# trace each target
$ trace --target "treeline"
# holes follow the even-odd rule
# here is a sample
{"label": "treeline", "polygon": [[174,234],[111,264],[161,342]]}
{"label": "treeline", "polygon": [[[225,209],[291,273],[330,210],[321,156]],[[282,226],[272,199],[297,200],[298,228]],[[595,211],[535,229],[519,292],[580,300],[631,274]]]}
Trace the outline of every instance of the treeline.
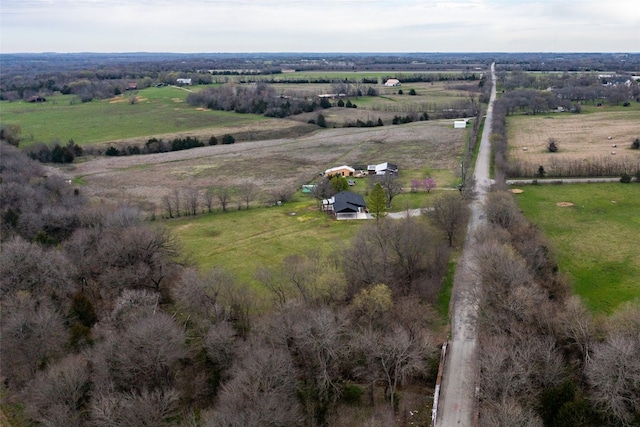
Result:
{"label": "treeline", "polygon": [[76,157],[82,156],[84,152],[83,148],[75,143],[73,140],[69,140],[66,145],[60,145],[57,141],[49,144],[41,143],[36,143],[31,145],[25,149],[25,152],[31,159],[36,160],[42,163],[72,163]]}
{"label": "treeline", "polygon": [[537,228],[526,221],[510,193],[499,191],[488,194],[484,209],[489,225],[475,236],[478,247],[476,261],[482,285],[478,300],[480,383],[480,426],[518,425],[527,427],[622,426],[638,425],[640,421],[640,306],[637,302],[623,305],[608,319],[596,320],[583,305],[578,297],[572,296],[567,279],[559,272],[548,243]]}
{"label": "treeline", "polygon": [[221,268],[198,272],[183,254],[176,239],[163,228],[141,222],[139,212],[130,206],[90,205],[73,186],[48,173],[14,147],[2,143],[0,279],[0,317],[3,411],[14,425],[40,424],[79,426],[147,425],[220,426],[277,425],[297,426],[366,423],[389,425],[428,422],[428,411],[424,411],[424,388],[434,384],[438,358],[437,331],[441,321],[433,309],[448,262],[448,245],[423,219],[384,220],[364,226],[353,241],[326,258],[316,253],[294,255],[255,271],[256,284],[243,283]]}
{"label": "treeline", "polygon": [[187,97],[187,101],[190,105],[203,107],[215,110],[230,111],[241,113],[259,114],[271,117],[285,117],[306,112],[314,111],[318,105],[315,99],[295,99],[291,97],[278,95],[272,87],[261,83],[250,86],[244,86],[226,85],[214,88],[208,88],[198,92],[190,93]]}
{"label": "treeline", "polygon": [[502,69],[497,72],[500,80],[500,85],[507,93],[522,90],[545,91],[552,94],[557,98],[558,106],[569,107],[568,102],[577,103],[586,103],[606,102],[611,105],[619,105],[635,101],[640,103],[640,85],[633,79],[632,75],[627,73],[619,74],[608,74],[604,78],[592,73],[559,73],[539,74],[527,73],[519,70],[508,72]]}

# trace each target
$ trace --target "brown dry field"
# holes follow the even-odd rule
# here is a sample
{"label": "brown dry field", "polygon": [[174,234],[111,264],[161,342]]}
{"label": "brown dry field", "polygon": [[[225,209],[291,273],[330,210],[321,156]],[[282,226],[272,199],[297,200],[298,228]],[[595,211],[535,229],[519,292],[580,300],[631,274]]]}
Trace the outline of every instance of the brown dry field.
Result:
{"label": "brown dry field", "polygon": [[134,203],[147,211],[155,209],[159,214],[162,209],[161,198],[176,189],[183,190],[189,188],[203,189],[218,186],[236,186],[245,182],[251,182],[259,186],[262,198],[275,188],[294,188],[311,181],[327,168],[343,164],[394,162],[403,170],[457,170],[465,138],[466,130],[453,129],[451,119],[371,128],[341,128],[317,130],[302,136],[254,141],[237,142],[231,145],[217,145],[167,153],[119,157],[103,157],[87,158],[82,162],[56,168],[59,173],[82,184],[78,188],[97,202],[109,203],[115,201]]}
{"label": "brown dry field", "polygon": [[[640,136],[640,113],[636,111],[611,111],[586,114],[574,114],[564,113],[548,116],[513,116],[508,119],[510,154],[511,159],[524,161],[537,165],[549,163],[551,158],[560,161],[565,159],[578,160],[611,157],[613,151],[617,160],[627,158],[637,161],[640,157],[640,150],[634,150],[630,148],[632,141]],[[550,138],[555,138],[559,147],[559,151],[555,153],[549,153],[546,147]]]}

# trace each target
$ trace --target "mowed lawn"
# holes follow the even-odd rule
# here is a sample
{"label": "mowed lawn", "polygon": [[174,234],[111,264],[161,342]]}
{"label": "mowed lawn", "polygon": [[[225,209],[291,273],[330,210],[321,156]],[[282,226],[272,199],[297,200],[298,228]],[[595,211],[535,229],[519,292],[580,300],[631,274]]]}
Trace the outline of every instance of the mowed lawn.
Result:
{"label": "mowed lawn", "polygon": [[[588,307],[594,312],[611,313],[620,303],[640,298],[640,184],[611,184],[558,185],[530,186],[522,187],[524,192],[516,196],[526,216],[534,223],[540,226],[550,240],[558,258],[560,270],[571,275],[574,292],[582,297]],[[557,206],[557,202],[570,202],[575,206],[565,207]]]}
{"label": "mowed lawn", "polygon": [[[128,92],[114,98],[81,103],[75,95],[60,95],[48,97],[46,102],[37,104],[22,101],[9,103],[5,101],[0,102],[1,123],[15,123],[21,126],[22,148],[37,142],[59,141],[64,144],[71,139],[79,145],[136,137],[153,136],[170,133],[223,126],[228,127],[269,119],[262,116],[198,109],[189,105],[185,102],[188,92],[176,87],[160,87]],[[138,98],[135,104],[130,103],[131,96]]]}
{"label": "mowed lawn", "polygon": [[233,210],[226,213],[218,212],[197,217],[188,217],[170,220],[164,222],[182,243],[185,253],[189,255],[202,272],[217,267],[224,267],[240,280],[247,283],[255,283],[254,274],[259,266],[276,267],[289,255],[306,253],[317,251],[324,256],[334,251],[341,251],[348,246],[350,241],[364,222],[360,221],[333,221],[325,213],[319,212],[313,199],[302,196],[301,201],[286,203],[281,206],[265,207],[239,211]]}

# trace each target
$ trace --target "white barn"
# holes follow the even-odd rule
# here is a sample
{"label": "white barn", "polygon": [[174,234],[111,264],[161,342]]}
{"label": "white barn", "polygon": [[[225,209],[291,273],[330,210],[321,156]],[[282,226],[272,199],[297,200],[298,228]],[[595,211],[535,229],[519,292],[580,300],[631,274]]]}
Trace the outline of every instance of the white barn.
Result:
{"label": "white barn", "polygon": [[467,120],[455,120],[454,123],[454,128],[457,129],[462,129],[466,128],[467,124]]}
{"label": "white barn", "polygon": [[384,86],[392,87],[395,86],[401,86],[401,84],[399,80],[397,79],[388,79],[384,84]]}

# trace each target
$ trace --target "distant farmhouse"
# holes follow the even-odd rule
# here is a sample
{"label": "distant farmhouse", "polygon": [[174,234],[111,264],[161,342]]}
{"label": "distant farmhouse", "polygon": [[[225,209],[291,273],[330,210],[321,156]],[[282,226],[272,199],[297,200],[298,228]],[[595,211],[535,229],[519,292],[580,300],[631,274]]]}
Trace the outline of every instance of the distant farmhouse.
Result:
{"label": "distant farmhouse", "polygon": [[178,78],[177,80],[177,84],[180,85],[191,85],[192,83],[192,79],[190,78]]}
{"label": "distant farmhouse", "polygon": [[454,123],[454,128],[457,129],[462,129],[466,128],[467,124],[467,120],[455,120]]}
{"label": "distant farmhouse", "polygon": [[401,86],[401,84],[399,80],[397,79],[388,79],[384,84],[384,86],[391,87],[397,86]]}
{"label": "distant farmhouse", "polygon": [[137,83],[133,82],[129,82],[131,83],[128,83],[127,90],[137,90]]}

